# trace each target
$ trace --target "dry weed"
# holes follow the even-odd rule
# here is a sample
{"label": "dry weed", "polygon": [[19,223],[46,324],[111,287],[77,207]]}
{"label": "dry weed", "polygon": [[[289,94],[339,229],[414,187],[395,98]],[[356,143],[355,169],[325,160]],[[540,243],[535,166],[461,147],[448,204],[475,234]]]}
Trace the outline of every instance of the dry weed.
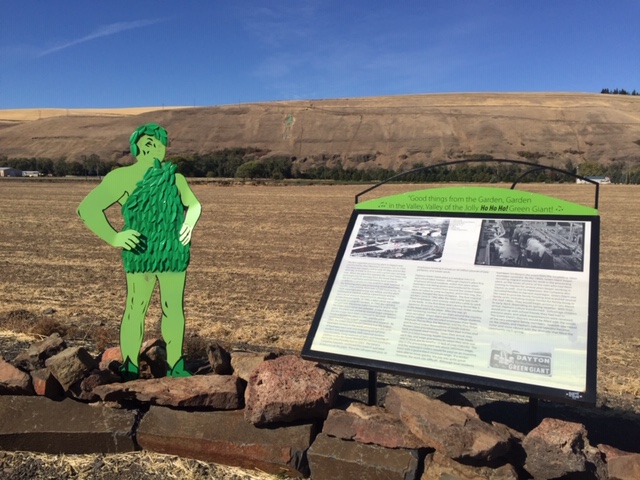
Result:
{"label": "dry weed", "polygon": [[142,452],[102,455],[58,455],[22,452],[0,452],[0,477],[6,480],[30,479],[34,480],[65,479],[137,480],[166,479],[194,480],[208,478],[214,478],[218,480],[272,480],[277,477],[258,471],[253,471],[174,456]]}
{"label": "dry weed", "polygon": [[29,330],[30,334],[39,335],[45,337],[49,336],[57,332],[61,337],[65,337],[69,334],[70,328],[68,325],[64,325],[59,321],[53,318],[49,317],[43,317],[38,320]]}

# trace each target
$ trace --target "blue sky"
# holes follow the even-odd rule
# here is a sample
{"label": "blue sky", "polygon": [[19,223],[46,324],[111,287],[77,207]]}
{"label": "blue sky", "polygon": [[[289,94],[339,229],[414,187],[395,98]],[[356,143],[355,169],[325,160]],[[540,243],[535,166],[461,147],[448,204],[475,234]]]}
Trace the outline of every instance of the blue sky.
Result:
{"label": "blue sky", "polygon": [[640,90],[640,1],[558,0],[553,1],[497,0],[407,0],[330,0],[136,1],[75,1],[0,0],[0,108],[105,108],[147,106],[204,106],[281,100],[316,99],[452,92],[599,92],[603,87]]}

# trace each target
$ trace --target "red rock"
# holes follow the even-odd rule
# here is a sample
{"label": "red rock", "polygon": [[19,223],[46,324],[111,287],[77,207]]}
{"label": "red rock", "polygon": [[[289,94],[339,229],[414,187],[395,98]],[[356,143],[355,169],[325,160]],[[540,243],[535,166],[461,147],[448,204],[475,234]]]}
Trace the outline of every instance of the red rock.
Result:
{"label": "red rock", "polygon": [[506,455],[510,448],[512,437],[507,429],[495,427],[480,420],[475,411],[471,408],[451,406],[423,394],[398,387],[390,387],[385,400],[385,408],[396,415],[407,425],[411,432],[428,446],[456,460],[478,460],[489,461]]}
{"label": "red rock", "polygon": [[[140,350],[139,363],[140,371],[144,370],[144,378],[154,378],[159,378],[166,375],[166,344],[163,340],[154,338],[144,341]],[[120,346],[116,346],[104,350],[100,357],[99,366],[99,370],[108,370],[113,361],[121,365],[123,362]],[[164,362],[159,370],[155,369],[155,364],[159,362]],[[153,374],[151,372],[151,365],[153,365]]]}
{"label": "red rock", "polygon": [[65,393],[64,390],[60,384],[47,368],[31,371],[32,384],[36,395],[43,396],[52,399],[59,399],[63,398]]}
{"label": "red rock", "polygon": [[123,361],[120,347],[112,347],[105,350],[102,354],[100,358],[99,367],[100,370],[105,370],[109,369],[109,365],[114,361],[122,364]]}
{"label": "red rock", "polygon": [[459,463],[438,452],[426,456],[425,467],[421,480],[449,479],[462,480],[518,480],[519,478],[517,471],[512,465],[507,464],[497,468],[481,467],[470,466]]}
{"label": "red rock", "polygon": [[245,417],[247,421],[260,426],[281,422],[288,422],[326,417],[336,398],[343,378],[342,374],[321,366],[314,362],[304,360],[294,355],[286,355],[275,359],[263,362],[250,377],[245,394]]}
{"label": "red rock", "polygon": [[565,475],[579,473],[587,471],[587,461],[584,450],[585,446],[589,445],[587,437],[587,432],[584,425],[551,418],[544,418],[541,423],[526,436],[522,443],[527,456],[525,465],[525,469],[538,480],[554,479]]}
{"label": "red rock", "polygon": [[120,383],[121,379],[119,375],[109,370],[94,370],[79,382],[76,382],[69,390],[73,397],[77,399],[89,402],[99,401],[100,397],[92,391],[97,387],[103,385],[107,385],[115,383]]}
{"label": "red rock", "polygon": [[156,405],[161,405],[186,408],[199,408],[229,410],[242,408],[243,386],[241,380],[234,376],[204,375],[178,378],[170,377],[147,380],[137,380],[124,383],[116,383],[99,386],[93,389],[93,393],[99,396],[105,402],[121,401],[134,401]]}
{"label": "red rock", "polygon": [[628,455],[622,455],[614,457],[607,462],[609,479],[612,480],[636,480],[640,479],[640,454],[630,454]]}
{"label": "red rock", "polygon": [[605,444],[598,444],[597,447],[602,454],[605,458],[607,462],[611,459],[620,456],[629,455],[633,454],[631,452],[627,452]]}
{"label": "red rock", "polygon": [[34,393],[30,375],[24,372],[15,367],[0,356],[0,394],[11,395],[29,395]]}
{"label": "red rock", "polygon": [[198,459],[206,461],[252,469],[259,469],[272,474],[298,478],[309,476],[305,453],[309,447],[314,431],[312,424],[289,426],[273,429],[262,429],[245,422],[242,411],[187,412],[152,406],[141,422],[137,434],[137,440],[142,448],[149,451]]}
{"label": "red rock", "polygon": [[407,426],[394,415],[377,406],[369,406],[353,402],[346,410],[338,409],[331,409],[324,423],[322,433],[346,440],[354,440],[362,443],[378,445],[389,448],[400,448],[415,449],[425,447],[425,443],[411,433]]}

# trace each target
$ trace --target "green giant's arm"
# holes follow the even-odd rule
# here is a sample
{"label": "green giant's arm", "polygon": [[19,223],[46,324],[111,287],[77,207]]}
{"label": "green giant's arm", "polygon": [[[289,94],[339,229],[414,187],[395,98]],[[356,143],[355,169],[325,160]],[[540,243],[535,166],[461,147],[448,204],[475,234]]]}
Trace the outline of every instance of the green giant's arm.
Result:
{"label": "green giant's arm", "polygon": [[123,248],[129,250],[133,249],[139,242],[140,233],[134,230],[128,230],[121,232],[117,232],[110,224],[105,214],[105,210],[118,201],[125,193],[122,187],[122,176],[126,175],[125,168],[121,168],[113,171],[106,175],[102,182],[85,197],[78,207],[77,213],[88,228],[100,238],[110,245]]}
{"label": "green giant's arm", "polygon": [[181,198],[182,203],[187,207],[187,211],[183,225],[180,231],[180,241],[185,245],[189,243],[191,239],[192,232],[201,214],[202,206],[190,188],[184,176],[180,174],[176,174],[176,185],[178,188]]}

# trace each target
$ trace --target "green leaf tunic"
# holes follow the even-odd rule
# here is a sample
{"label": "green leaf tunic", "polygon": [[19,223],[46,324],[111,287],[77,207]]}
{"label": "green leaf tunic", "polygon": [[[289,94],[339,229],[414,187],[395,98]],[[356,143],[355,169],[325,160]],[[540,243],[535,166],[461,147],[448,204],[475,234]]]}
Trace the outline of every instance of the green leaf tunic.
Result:
{"label": "green leaf tunic", "polygon": [[184,219],[184,209],[175,179],[176,164],[155,160],[153,167],[146,171],[144,176],[122,206],[122,212],[125,222],[123,230],[132,229],[141,233],[140,243],[134,250],[122,250],[124,268],[127,273],[185,272],[189,262],[189,244],[183,245],[179,238]]}

